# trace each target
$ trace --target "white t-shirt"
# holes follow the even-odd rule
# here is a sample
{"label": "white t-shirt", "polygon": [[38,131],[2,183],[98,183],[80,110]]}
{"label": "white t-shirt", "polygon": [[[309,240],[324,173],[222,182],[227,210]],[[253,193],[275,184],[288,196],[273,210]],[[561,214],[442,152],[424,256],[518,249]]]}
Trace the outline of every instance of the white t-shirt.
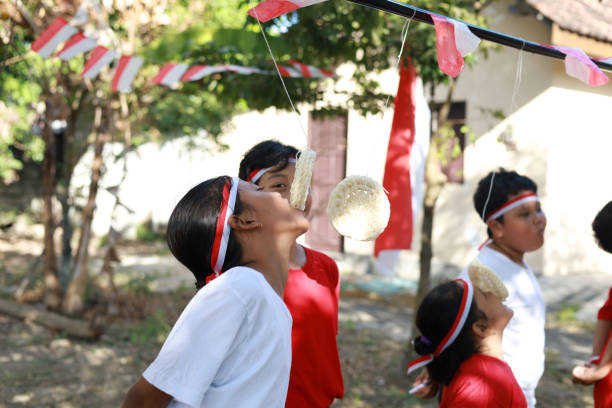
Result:
{"label": "white t-shirt", "polygon": [[291,336],[292,318],[283,301],[268,283],[261,273],[249,267],[235,267],[225,272],[198,291],[186,307],[169,334],[157,357],[142,375],[150,383],[173,397],[169,407],[252,407],[275,408],[284,406],[287,393],[291,362]]}
{"label": "white t-shirt", "polygon": [[[514,314],[503,333],[502,346],[504,359],[510,366],[517,381],[523,390],[530,408],[535,406],[535,389],[543,373],[545,356],[544,348],[545,338],[545,318],[546,308],[540,287],[528,264],[521,265],[511,260],[501,253],[486,246],[476,255],[479,260],[497,274],[508,289],[509,295],[504,304],[513,310]],[[459,276],[464,279],[468,279],[467,268]]]}

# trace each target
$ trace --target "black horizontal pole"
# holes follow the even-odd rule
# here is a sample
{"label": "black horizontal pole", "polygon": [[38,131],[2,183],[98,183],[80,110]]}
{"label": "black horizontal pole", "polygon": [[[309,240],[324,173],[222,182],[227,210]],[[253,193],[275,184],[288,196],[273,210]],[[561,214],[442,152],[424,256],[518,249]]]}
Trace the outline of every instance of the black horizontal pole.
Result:
{"label": "black horizontal pole", "polygon": [[[521,50],[562,60],[565,58],[565,54],[555,49],[544,46],[540,44],[504,34],[496,31],[487,29],[464,22],[473,34],[482,39]],[[432,25],[434,24],[430,14],[446,17],[436,13],[432,13],[407,4],[400,3],[390,0],[346,0],[354,3],[366,6],[414,20]],[[612,64],[592,59],[591,59],[598,67],[612,72]]]}

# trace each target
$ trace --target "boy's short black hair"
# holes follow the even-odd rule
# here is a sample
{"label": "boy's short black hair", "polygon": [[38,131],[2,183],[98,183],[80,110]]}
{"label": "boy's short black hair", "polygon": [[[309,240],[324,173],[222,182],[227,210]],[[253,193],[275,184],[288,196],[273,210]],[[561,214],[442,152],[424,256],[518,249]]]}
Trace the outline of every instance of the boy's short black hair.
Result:
{"label": "boy's short black hair", "polygon": [[592,223],[592,227],[595,239],[600,248],[607,252],[612,253],[612,201],[610,201],[601,209],[595,217]]}
{"label": "boy's short black hair", "polygon": [[288,159],[292,156],[296,156],[298,151],[295,147],[283,144],[275,140],[267,140],[257,144],[245,153],[240,163],[239,172],[239,178],[246,181],[249,175],[254,170],[277,166],[281,165],[278,170],[282,170],[288,163]]}
{"label": "boy's short black hair", "polygon": [[[533,180],[526,176],[521,175],[514,171],[508,171],[503,168],[499,168],[499,170],[491,172],[479,181],[478,185],[473,197],[474,207],[481,219],[485,222],[487,217],[493,212],[501,207],[508,201],[509,197],[523,191],[531,191],[537,194],[537,185]],[[490,238],[492,236],[491,232],[487,227],[487,232]],[[496,220],[503,222],[503,216]],[[493,177],[493,185],[490,184]],[[483,209],[485,209],[484,218],[483,215]]]}

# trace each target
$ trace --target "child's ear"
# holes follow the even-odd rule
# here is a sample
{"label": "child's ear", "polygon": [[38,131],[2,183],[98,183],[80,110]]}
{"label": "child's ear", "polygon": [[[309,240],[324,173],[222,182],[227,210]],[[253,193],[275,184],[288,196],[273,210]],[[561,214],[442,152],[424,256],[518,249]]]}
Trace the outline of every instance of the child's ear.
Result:
{"label": "child's ear", "polygon": [[487,222],[487,225],[491,231],[493,236],[493,238],[502,238],[504,234],[503,228],[503,224],[496,220],[491,220]]}
{"label": "child's ear", "polygon": [[478,320],[472,324],[472,330],[473,334],[477,337],[482,338],[486,337],[488,326],[488,325],[485,319],[480,319]]}
{"label": "child's ear", "polygon": [[262,224],[256,221],[253,217],[246,214],[241,214],[239,215],[233,215],[229,218],[228,222],[231,228],[236,231],[251,231],[256,229],[261,228]]}

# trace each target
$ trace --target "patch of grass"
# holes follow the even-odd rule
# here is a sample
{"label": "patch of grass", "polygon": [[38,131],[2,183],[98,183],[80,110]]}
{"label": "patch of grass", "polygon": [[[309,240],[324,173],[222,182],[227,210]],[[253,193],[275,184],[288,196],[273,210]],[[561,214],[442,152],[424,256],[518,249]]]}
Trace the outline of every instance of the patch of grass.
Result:
{"label": "patch of grass", "polygon": [[139,345],[143,345],[153,343],[162,343],[165,339],[171,329],[171,327],[164,312],[158,310],[150,316],[148,316],[142,324],[138,324],[133,327],[130,336],[130,342]]}
{"label": "patch of grass", "polygon": [[576,321],[576,313],[580,308],[580,304],[569,304],[563,306],[557,313],[557,319],[561,322],[571,322]]}

